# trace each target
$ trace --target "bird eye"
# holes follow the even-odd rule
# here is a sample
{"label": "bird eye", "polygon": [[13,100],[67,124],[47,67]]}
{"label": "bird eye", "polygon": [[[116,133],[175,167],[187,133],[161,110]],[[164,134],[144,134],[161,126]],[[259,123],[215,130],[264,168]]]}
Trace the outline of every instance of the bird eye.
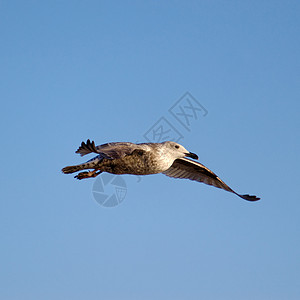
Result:
{"label": "bird eye", "polygon": [[177,145],[174,146],[176,147],[174,148],[179,149],[179,146]]}

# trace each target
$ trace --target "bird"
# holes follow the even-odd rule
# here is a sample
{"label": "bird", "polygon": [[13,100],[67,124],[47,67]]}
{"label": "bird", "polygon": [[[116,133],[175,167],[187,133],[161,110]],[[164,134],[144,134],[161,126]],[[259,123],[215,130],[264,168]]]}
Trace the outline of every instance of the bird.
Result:
{"label": "bird", "polygon": [[94,152],[98,155],[84,163],[71,166],[67,166],[62,169],[62,173],[69,174],[83,170],[90,170],[78,173],[75,177],[79,180],[89,178],[93,178],[104,172],[121,175],[122,174],[145,175],[161,173],[169,177],[176,178],[183,178],[204,183],[224,190],[232,193],[245,200],[252,201],[256,201],[261,199],[254,195],[242,194],[237,193],[232,189],[213,172],[198,161],[198,156],[194,153],[187,150],[181,145],[172,141],[167,141],[160,143],[141,143],[137,144],[129,142],[112,142],[96,146],[94,141],[88,139],[87,142],[82,142],[80,146],[75,152],[83,156]]}

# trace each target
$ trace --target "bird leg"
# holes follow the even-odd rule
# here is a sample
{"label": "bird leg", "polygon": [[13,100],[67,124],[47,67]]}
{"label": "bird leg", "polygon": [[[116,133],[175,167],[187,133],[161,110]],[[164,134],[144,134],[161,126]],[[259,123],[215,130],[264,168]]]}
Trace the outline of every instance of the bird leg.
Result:
{"label": "bird leg", "polygon": [[102,171],[97,172],[97,170],[93,170],[95,171],[88,171],[82,172],[78,174],[75,176],[73,177],[76,178],[79,180],[81,180],[87,178],[95,177],[102,173]]}

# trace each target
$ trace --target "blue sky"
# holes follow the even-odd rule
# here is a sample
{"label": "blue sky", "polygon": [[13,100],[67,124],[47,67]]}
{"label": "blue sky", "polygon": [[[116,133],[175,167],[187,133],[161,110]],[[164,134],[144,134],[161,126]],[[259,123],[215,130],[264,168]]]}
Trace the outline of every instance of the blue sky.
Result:
{"label": "blue sky", "polygon": [[[299,180],[300,84],[299,1],[291,1],[85,1],[1,1],[0,6],[0,33],[1,153],[2,158],[0,227],[1,239],[0,299],[256,299],[298,299],[300,291],[300,249],[299,232],[300,196]],[[70,175],[63,175],[60,171],[65,165],[81,163],[84,159],[74,153],[81,142],[89,138],[100,144],[112,141],[145,141],[144,134],[163,116],[184,136],[180,142],[189,150],[198,154],[200,160],[240,193],[256,194],[262,198],[260,202],[250,203],[224,191],[191,181],[170,179],[162,175],[147,176],[140,180],[134,176],[123,176],[128,193],[122,203],[114,208],[103,207],[94,200],[92,191],[95,180],[77,181]],[[206,116],[199,114],[187,131],[168,111],[187,91],[208,111]]]}

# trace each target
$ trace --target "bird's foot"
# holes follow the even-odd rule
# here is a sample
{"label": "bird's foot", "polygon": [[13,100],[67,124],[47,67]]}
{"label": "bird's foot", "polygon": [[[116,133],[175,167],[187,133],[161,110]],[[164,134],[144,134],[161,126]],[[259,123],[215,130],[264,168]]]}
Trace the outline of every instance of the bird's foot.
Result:
{"label": "bird's foot", "polygon": [[74,178],[78,178],[76,179],[81,180],[87,178],[95,177],[102,173],[103,172],[95,170],[93,171],[88,171],[82,172],[78,174],[75,176],[74,177]]}

